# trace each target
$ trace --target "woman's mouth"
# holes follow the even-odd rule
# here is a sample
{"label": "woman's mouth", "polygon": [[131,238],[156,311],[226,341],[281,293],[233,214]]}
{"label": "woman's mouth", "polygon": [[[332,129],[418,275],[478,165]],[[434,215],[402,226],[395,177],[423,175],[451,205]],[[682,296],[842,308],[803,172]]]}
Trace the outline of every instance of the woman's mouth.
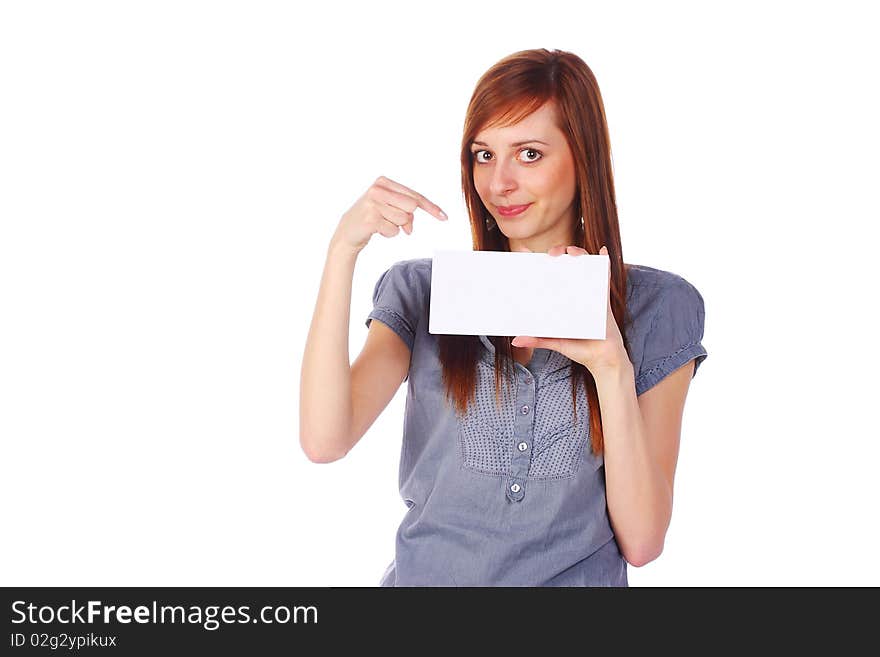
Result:
{"label": "woman's mouth", "polygon": [[499,212],[502,216],[509,217],[521,214],[524,211],[529,207],[530,207],[531,203],[523,205],[507,206],[496,206]]}

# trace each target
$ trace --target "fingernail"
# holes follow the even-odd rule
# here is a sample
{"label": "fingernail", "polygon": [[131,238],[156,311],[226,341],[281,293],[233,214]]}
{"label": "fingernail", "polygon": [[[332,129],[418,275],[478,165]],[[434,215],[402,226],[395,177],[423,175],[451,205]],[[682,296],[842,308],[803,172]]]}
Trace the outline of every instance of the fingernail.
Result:
{"label": "fingernail", "polygon": [[440,213],[444,220],[448,220],[448,217],[446,213],[441,210]]}

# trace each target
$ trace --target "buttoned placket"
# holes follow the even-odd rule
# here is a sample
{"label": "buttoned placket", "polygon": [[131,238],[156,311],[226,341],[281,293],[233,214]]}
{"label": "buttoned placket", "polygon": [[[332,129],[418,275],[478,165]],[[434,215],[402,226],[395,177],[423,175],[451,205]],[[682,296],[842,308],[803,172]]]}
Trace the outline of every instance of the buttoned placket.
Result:
{"label": "buttoned placket", "polygon": [[532,374],[526,367],[519,363],[515,363],[517,372],[516,387],[514,430],[510,468],[507,480],[507,497],[513,501],[518,502],[524,498],[532,455],[532,443],[534,435],[534,408],[536,400],[536,387]]}
{"label": "buttoned placket", "polygon": [[[531,463],[534,434],[537,385],[536,379],[543,367],[547,364],[549,352],[544,351],[541,356],[533,360],[533,366],[537,374],[533,374],[527,367],[518,362],[514,362],[516,374],[515,396],[514,431],[511,449],[510,469],[505,479],[506,495],[511,501],[520,502],[525,496],[529,469]],[[487,336],[480,336],[481,340],[494,359],[494,347]]]}

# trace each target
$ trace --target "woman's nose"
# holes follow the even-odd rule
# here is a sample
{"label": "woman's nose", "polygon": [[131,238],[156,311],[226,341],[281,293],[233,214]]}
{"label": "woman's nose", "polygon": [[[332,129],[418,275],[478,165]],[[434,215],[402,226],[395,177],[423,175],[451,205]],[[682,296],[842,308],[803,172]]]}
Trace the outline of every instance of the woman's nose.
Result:
{"label": "woman's nose", "polygon": [[508,163],[499,160],[493,168],[492,175],[490,182],[490,192],[501,197],[516,187],[516,181],[512,166]]}

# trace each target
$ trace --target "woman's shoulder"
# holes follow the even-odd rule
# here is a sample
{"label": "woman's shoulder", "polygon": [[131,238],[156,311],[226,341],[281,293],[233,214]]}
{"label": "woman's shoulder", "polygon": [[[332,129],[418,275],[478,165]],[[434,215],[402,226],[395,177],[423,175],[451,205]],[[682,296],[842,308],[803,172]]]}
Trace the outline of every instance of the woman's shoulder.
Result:
{"label": "woman's shoulder", "polygon": [[703,298],[695,286],[682,275],[657,268],[641,265],[627,265],[628,292],[627,305],[629,320],[625,326],[631,360],[636,367],[636,391],[639,396],[687,361],[696,358],[695,370],[706,357],[707,352],[701,343],[704,331],[705,313]]}
{"label": "woman's shoulder", "polygon": [[403,273],[410,273],[414,275],[424,274],[425,272],[430,273],[432,264],[432,258],[424,258],[420,258],[401,260],[393,263],[388,269],[396,269]]}
{"label": "woman's shoulder", "polygon": [[639,264],[625,264],[627,275],[627,284],[628,288],[666,288],[672,286],[692,286],[690,282],[680,275],[673,272]]}
{"label": "woman's shoulder", "polygon": [[627,276],[627,301],[632,318],[655,317],[663,305],[695,307],[702,312],[703,302],[701,294],[691,282],[681,275],[670,271],[639,264],[626,264]]}
{"label": "woman's shoulder", "polygon": [[407,297],[416,296],[420,298],[425,294],[430,287],[431,277],[431,258],[419,258],[397,261],[387,267],[379,277],[374,290],[374,300],[384,291],[392,291],[400,297]]}
{"label": "woman's shoulder", "polygon": [[429,289],[431,281],[431,272],[432,258],[415,258],[395,262],[388,267],[383,274],[380,280],[387,279],[395,284],[402,285],[411,289],[424,290]]}
{"label": "woman's shoulder", "polygon": [[400,263],[412,268],[417,269],[426,269],[430,271],[432,263],[432,258],[428,257],[424,257],[422,258],[418,258],[400,261]]}

